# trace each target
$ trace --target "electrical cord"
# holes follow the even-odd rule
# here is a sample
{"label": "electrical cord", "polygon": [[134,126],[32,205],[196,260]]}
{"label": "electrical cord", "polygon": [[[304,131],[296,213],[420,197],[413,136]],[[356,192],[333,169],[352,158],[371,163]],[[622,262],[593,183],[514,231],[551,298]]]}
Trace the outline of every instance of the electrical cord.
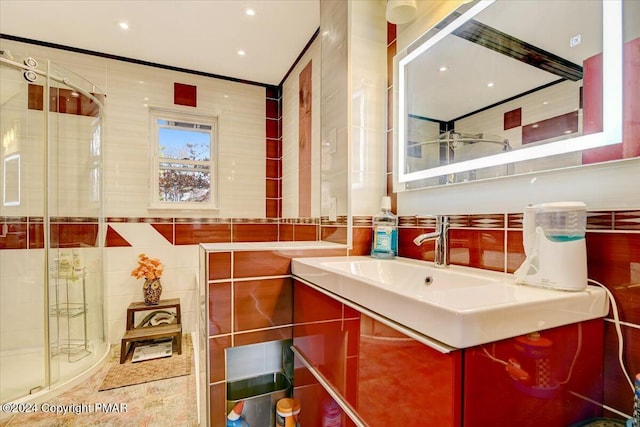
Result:
{"label": "electrical cord", "polygon": [[[492,354],[488,352],[484,346],[482,346],[482,350],[484,351],[486,357],[487,357],[493,361],[504,365],[509,367],[509,363],[496,357]],[[495,352],[495,348],[491,350]]]}
{"label": "electrical cord", "polygon": [[[612,309],[615,327],[618,339],[618,361],[622,371],[627,381],[633,392],[636,390],[625,366],[623,358],[624,352],[624,341],[621,329],[617,304],[611,291],[605,286],[603,284],[592,279],[587,279],[589,283],[602,287],[607,294],[609,298]],[[570,368],[569,373],[566,380],[560,384],[565,384],[569,380],[582,344],[582,337],[581,330],[579,330],[578,343],[578,347]],[[509,367],[509,362],[500,359],[491,354],[482,346],[484,353],[484,355],[493,361]]]}
{"label": "electrical cord", "polygon": [[[578,329],[576,350],[575,352],[570,366],[565,380],[557,383],[561,385],[566,384],[570,381],[577,360],[582,348],[582,325],[578,322]],[[482,348],[484,355],[493,361],[504,365],[507,367],[514,366],[518,363],[513,359],[509,359],[509,361],[505,361],[496,357],[492,354],[482,345]],[[492,351],[495,352],[495,345]],[[517,367],[519,368],[519,364]]]}
{"label": "electrical cord", "polygon": [[631,388],[633,393],[635,389],[632,381],[630,377],[624,364],[623,355],[624,346],[624,342],[620,324],[619,316],[618,311],[617,304],[610,290],[605,286],[603,284],[592,279],[586,279],[590,282],[603,288],[607,294],[611,303],[615,327],[618,338],[618,359],[621,369]]}
{"label": "electrical cord", "polygon": [[571,378],[577,360],[582,348],[582,324],[578,322],[577,348],[571,364],[566,378],[565,380],[558,384],[567,384]]}

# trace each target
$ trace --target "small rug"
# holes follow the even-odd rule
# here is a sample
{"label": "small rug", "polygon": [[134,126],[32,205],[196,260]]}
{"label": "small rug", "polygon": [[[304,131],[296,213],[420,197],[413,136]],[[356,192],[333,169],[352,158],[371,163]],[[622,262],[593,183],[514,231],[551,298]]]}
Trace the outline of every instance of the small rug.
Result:
{"label": "small rug", "polygon": [[130,351],[124,364],[119,364],[119,357],[115,358],[98,391],[102,391],[159,380],[181,376],[189,375],[191,371],[193,352],[193,347],[190,334],[184,334],[182,338],[182,354],[178,355],[175,351],[171,357],[167,357],[132,363],[131,359],[133,351]]}

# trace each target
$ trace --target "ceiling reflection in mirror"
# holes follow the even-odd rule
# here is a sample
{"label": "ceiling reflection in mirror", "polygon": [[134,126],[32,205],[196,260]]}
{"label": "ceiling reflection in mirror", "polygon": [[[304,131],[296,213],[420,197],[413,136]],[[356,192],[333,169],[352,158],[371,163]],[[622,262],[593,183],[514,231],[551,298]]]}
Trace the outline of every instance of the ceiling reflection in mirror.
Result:
{"label": "ceiling reflection in mirror", "polygon": [[[622,67],[621,2],[580,0],[546,2],[498,0],[494,2],[477,2],[458,9],[398,56],[398,90],[396,127],[398,147],[397,176],[401,189],[407,189],[479,180],[542,170],[583,165],[583,150],[604,145],[619,144],[622,140]],[[637,38],[639,34],[625,34],[625,41]]]}

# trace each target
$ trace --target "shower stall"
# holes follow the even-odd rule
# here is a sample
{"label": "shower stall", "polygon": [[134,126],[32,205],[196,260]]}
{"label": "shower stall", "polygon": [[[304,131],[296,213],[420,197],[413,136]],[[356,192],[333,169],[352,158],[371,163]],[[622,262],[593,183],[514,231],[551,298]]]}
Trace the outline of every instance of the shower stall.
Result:
{"label": "shower stall", "polygon": [[108,350],[104,317],[102,157],[102,133],[104,95],[91,83],[70,71],[49,61],[20,55],[7,50],[0,44],[0,402],[5,402],[42,396],[71,384],[103,359]]}

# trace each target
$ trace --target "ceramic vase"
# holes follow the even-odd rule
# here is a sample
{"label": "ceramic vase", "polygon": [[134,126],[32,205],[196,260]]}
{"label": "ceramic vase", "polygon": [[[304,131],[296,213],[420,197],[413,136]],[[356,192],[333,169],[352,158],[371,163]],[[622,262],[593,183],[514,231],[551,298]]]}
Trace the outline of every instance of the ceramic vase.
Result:
{"label": "ceramic vase", "polygon": [[146,305],[158,305],[162,291],[162,286],[159,278],[156,279],[145,280],[143,287],[143,291],[144,301]]}

